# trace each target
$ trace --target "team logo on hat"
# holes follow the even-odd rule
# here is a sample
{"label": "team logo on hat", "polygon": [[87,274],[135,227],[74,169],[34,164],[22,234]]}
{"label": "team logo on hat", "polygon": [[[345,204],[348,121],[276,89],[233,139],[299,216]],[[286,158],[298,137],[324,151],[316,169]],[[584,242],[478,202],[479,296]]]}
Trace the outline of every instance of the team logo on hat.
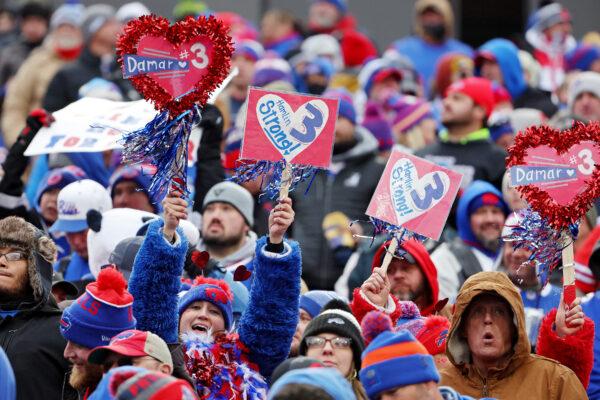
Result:
{"label": "team logo on hat", "polygon": [[226,294],[219,288],[214,288],[210,287],[205,290],[207,296],[214,300],[219,302],[223,304],[227,304],[228,303],[228,299]]}
{"label": "team logo on hat", "polygon": [[54,173],[49,176],[47,183],[50,186],[58,184],[62,179],[62,174],[58,171]]}
{"label": "team logo on hat", "polygon": [[70,322],[68,317],[67,316],[63,316],[60,321],[60,329],[63,331],[69,330],[71,327],[71,322]]}
{"label": "team logo on hat", "polygon": [[124,332],[112,338],[110,342],[112,344],[116,342],[128,339],[134,335],[136,333],[134,332]]}
{"label": "team logo on hat", "polygon": [[80,212],[79,211],[75,203],[69,202],[63,200],[59,200],[58,205],[59,213],[63,215],[76,215]]}
{"label": "team logo on hat", "polygon": [[448,331],[447,329],[446,329],[441,332],[436,340],[436,345],[439,347],[441,347],[447,337]]}
{"label": "team logo on hat", "polygon": [[330,324],[335,323],[333,324],[344,325],[345,323],[345,321],[343,319],[339,318],[335,317],[337,318],[331,318],[327,320],[327,323]]}

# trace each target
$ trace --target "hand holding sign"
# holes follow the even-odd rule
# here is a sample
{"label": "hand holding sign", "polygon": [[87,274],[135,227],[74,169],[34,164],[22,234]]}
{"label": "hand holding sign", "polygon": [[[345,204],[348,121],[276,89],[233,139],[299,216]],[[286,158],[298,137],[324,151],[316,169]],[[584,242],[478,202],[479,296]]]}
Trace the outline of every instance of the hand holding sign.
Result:
{"label": "hand holding sign", "polygon": [[[597,121],[586,125],[576,122],[571,129],[561,132],[545,126],[539,127],[531,127],[517,135],[514,146],[510,148],[506,166],[510,167],[511,182],[523,195],[533,210],[541,215],[543,222],[539,224],[531,222],[533,218],[530,211],[525,213],[523,219],[529,230],[538,231],[536,243],[525,244],[536,254],[542,248],[558,248],[562,250],[565,303],[570,304],[575,300],[573,253],[572,243],[577,231],[576,224],[587,211],[594,200],[600,196],[600,170],[595,163],[600,162],[600,125]],[[549,259],[536,259],[537,264],[550,271],[556,266],[556,256]],[[556,236],[552,234],[551,229],[563,234],[563,243],[547,242],[549,238]],[[516,243],[520,240],[512,237]]]}
{"label": "hand holding sign", "polygon": [[331,161],[331,153],[337,116],[337,100],[297,94],[274,92],[250,88],[248,99],[248,109],[241,153],[241,159],[255,161],[255,163],[243,164],[237,169],[236,180],[241,181],[252,180],[261,175],[270,176],[264,190],[273,199],[281,191],[281,197],[285,197],[289,188],[294,186],[312,173],[313,168],[328,168]]}

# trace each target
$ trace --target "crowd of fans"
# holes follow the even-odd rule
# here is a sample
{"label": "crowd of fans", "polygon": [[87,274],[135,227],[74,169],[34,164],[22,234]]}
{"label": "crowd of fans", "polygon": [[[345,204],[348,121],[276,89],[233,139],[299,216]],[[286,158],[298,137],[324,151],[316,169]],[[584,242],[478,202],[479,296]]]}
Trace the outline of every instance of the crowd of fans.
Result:
{"label": "crowd of fans", "polygon": [[[54,123],[52,113],[85,96],[128,102],[141,97],[122,75],[115,54],[115,42],[125,23],[153,11],[137,1],[116,9],[104,3],[86,6],[72,0],[54,9],[40,0],[0,4],[0,115],[3,165],[0,183],[0,398],[5,399],[386,399],[600,399],[600,336],[593,327],[600,318],[600,230],[596,205],[581,220],[574,245],[579,297],[573,304],[563,304],[560,267],[546,275],[537,269],[529,251],[504,240],[519,223],[518,211],[528,207],[506,174],[505,159],[516,134],[531,125],[547,125],[563,131],[575,122],[600,121],[600,34],[594,31],[575,39],[567,6],[543,0],[526,22],[523,48],[504,38],[494,38],[475,49],[453,37],[455,21],[449,0],[416,0],[414,8],[414,35],[388,43],[375,43],[358,25],[345,0],[310,0],[307,20],[283,9],[268,9],[257,26],[235,12],[217,12],[198,0],[178,0],[173,9],[172,21],[213,14],[229,27],[235,48],[231,63],[239,71],[214,102],[202,108],[202,134],[191,176],[191,197],[174,190],[159,204],[149,194],[152,166],[123,164],[120,150],[25,157],[24,152],[40,129]],[[339,105],[331,166],[276,202],[261,196],[261,179],[239,185],[229,180],[238,164],[245,123],[247,94],[250,86],[337,98]],[[461,190],[439,241],[402,241],[387,270],[380,268],[389,244],[385,235],[373,235],[365,212],[392,149],[414,154],[463,174]]]}

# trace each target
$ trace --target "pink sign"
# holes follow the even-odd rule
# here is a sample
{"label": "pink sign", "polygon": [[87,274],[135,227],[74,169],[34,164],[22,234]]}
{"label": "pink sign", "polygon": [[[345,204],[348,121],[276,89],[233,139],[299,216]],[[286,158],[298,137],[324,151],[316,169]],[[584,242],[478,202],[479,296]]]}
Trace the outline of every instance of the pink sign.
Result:
{"label": "pink sign", "polygon": [[249,89],[247,115],[241,154],[241,159],[280,161],[283,157],[288,163],[307,165],[322,168],[328,168],[330,164],[337,117],[338,100],[305,95],[269,91],[253,88]]}
{"label": "pink sign", "polygon": [[567,153],[559,155],[554,148],[544,145],[528,149],[524,160],[526,165],[518,165],[510,168],[511,186],[533,185],[544,191],[561,206],[567,206],[579,194],[587,189],[586,180],[590,179],[596,168],[595,164],[600,162],[600,151],[592,141],[584,141],[572,146]]}
{"label": "pink sign", "polygon": [[393,151],[391,155],[366,212],[367,215],[436,240],[439,239],[449,213],[460,186],[462,175],[427,161],[421,158],[397,151]]}

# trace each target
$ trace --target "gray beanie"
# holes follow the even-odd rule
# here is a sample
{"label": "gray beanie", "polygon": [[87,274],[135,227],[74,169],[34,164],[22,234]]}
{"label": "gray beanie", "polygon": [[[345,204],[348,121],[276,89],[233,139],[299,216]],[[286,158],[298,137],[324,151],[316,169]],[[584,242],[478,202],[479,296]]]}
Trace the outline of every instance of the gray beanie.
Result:
{"label": "gray beanie", "polygon": [[245,219],[248,225],[252,227],[254,223],[253,212],[254,214],[254,200],[250,192],[241,186],[235,183],[226,181],[217,184],[212,187],[204,198],[203,207],[203,211],[210,204],[216,202],[221,202],[230,204],[238,210]]}
{"label": "gray beanie", "polygon": [[595,97],[600,98],[600,73],[589,71],[585,72],[582,72],[577,75],[572,83],[570,84],[568,92],[568,107],[572,112],[574,103],[578,96],[584,92],[588,92],[592,93]]}
{"label": "gray beanie", "polygon": [[109,21],[116,18],[116,11],[114,7],[106,4],[97,4],[87,7],[81,27],[85,41],[88,42],[94,35],[103,26]]}
{"label": "gray beanie", "polygon": [[51,29],[56,29],[61,25],[66,24],[78,27],[80,26],[83,20],[85,11],[85,7],[80,4],[63,4],[53,12],[50,22]]}

